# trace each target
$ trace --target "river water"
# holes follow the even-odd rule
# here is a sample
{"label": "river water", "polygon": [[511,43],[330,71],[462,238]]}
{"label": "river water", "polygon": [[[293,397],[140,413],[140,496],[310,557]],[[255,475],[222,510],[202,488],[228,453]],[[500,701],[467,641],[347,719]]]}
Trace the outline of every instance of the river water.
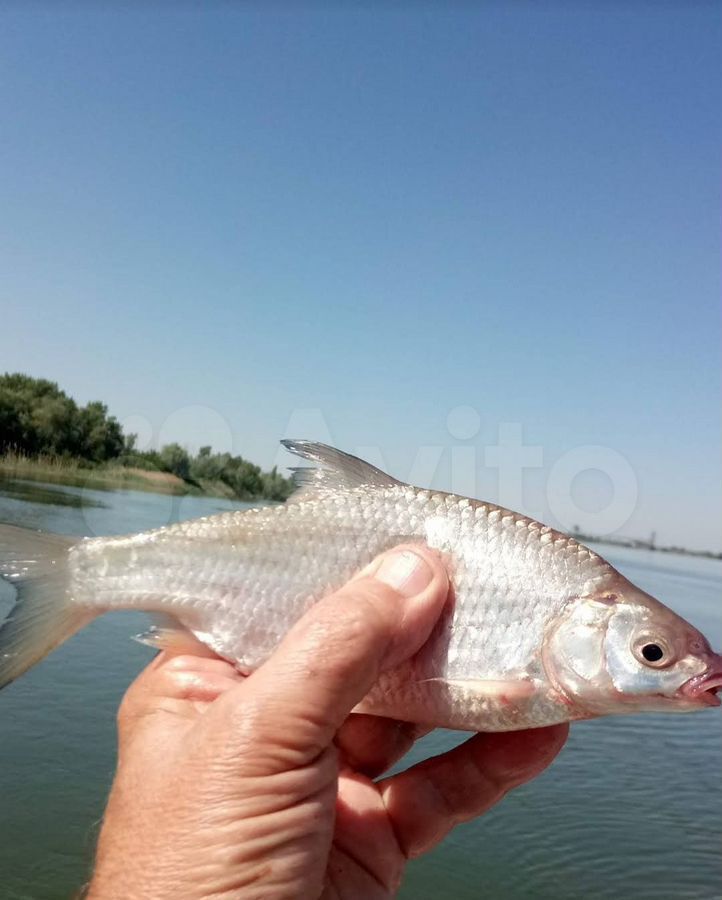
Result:
{"label": "river water", "polygon": [[[430,855],[409,865],[402,898],[470,900],[474,898],[553,900],[666,900],[722,898],[722,712],[712,709],[686,716],[643,715],[576,724],[562,756],[545,775],[513,794],[484,818],[461,827]],[[112,776],[115,750],[114,714],[124,689],[153,654],[127,637],[146,628],[145,618],[137,613],[118,613],[100,618],[0,695],[0,900],[58,900],[71,897],[87,877],[104,800]],[[120,534],[243,505],[210,498],[174,497],[128,491],[104,492],[0,481],[0,521],[74,535]],[[720,561],[606,547],[600,549],[622,572],[696,624],[719,647],[722,643],[722,565]],[[420,742],[404,764],[447,749],[465,736],[438,730]],[[0,616],[8,609],[14,592],[0,582]]]}

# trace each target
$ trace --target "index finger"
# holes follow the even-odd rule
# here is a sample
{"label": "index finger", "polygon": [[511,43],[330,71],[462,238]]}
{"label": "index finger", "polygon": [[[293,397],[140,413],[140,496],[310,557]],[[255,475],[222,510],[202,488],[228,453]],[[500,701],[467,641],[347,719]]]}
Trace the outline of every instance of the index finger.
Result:
{"label": "index finger", "polygon": [[389,768],[406,754],[417,740],[429,732],[432,728],[404,721],[360,713],[352,713],[343,724],[336,735],[335,742],[341,752],[343,762],[350,768],[371,778],[377,777]]}
{"label": "index finger", "polygon": [[422,854],[442,840],[455,825],[481,815],[498,802],[512,789],[536,777],[553,761],[565,743],[570,728],[565,724],[522,731],[479,734],[445,754],[424,761],[403,772],[382,781],[379,786],[384,804],[390,817],[402,852],[409,858]]}

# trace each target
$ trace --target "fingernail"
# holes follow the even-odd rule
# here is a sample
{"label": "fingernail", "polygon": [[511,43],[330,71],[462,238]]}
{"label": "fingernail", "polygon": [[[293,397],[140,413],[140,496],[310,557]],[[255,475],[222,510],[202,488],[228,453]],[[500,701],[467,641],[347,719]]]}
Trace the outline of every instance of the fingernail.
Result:
{"label": "fingernail", "polygon": [[410,550],[405,549],[390,552],[383,560],[375,575],[378,580],[395,589],[405,597],[410,598],[420,593],[429,585],[433,577],[433,572],[429,564],[421,556]]}

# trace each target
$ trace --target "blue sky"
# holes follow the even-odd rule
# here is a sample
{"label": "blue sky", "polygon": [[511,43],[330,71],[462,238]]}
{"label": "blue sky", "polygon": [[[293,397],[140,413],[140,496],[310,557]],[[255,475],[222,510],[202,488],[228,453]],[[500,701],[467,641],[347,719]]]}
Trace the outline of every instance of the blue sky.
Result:
{"label": "blue sky", "polygon": [[[64,4],[5,6],[0,14],[0,368],[50,377],[80,400],[101,399],[146,439],[227,446],[266,466],[281,460],[276,441],[290,430],[368,453],[405,479],[411,474],[509,503],[556,523],[566,484],[553,466],[591,444],[620,455],[635,478],[589,470],[568,481],[583,527],[593,528],[612,499],[630,507],[620,533],[645,535],[655,529],[660,541],[720,549],[720,153],[722,100],[718,67],[722,13],[716,4],[554,4],[360,6],[206,5],[123,7]],[[533,465],[505,482],[491,463],[503,424],[529,446]]]}

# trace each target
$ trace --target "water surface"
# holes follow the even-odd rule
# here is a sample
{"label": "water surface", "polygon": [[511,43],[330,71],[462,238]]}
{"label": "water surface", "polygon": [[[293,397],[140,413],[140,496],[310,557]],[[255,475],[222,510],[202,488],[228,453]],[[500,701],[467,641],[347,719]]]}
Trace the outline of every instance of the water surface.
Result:
{"label": "water surface", "polygon": [[[722,890],[722,713],[714,708],[687,716],[643,715],[576,724],[561,758],[541,778],[514,793],[484,818],[461,827],[428,857],[411,863],[401,896],[410,900],[491,898],[495,900],[627,900],[720,899]],[[0,899],[5,900],[58,900],[72,896],[87,876],[104,800],[112,776],[115,750],[114,714],[124,689],[153,653],[127,637],[146,628],[145,616],[135,613],[118,613],[100,618],[0,695]],[[0,521],[74,535],[126,533],[242,506],[222,499],[169,496],[130,491],[106,492],[63,487],[73,500],[52,497],[58,485],[38,486],[38,494],[26,483],[14,490],[0,490]],[[722,565],[719,561],[605,547],[599,548],[622,572],[699,626],[717,646],[722,646]],[[438,730],[419,743],[404,765],[463,741],[463,735]],[[13,598],[12,588],[0,582],[0,616]]]}

